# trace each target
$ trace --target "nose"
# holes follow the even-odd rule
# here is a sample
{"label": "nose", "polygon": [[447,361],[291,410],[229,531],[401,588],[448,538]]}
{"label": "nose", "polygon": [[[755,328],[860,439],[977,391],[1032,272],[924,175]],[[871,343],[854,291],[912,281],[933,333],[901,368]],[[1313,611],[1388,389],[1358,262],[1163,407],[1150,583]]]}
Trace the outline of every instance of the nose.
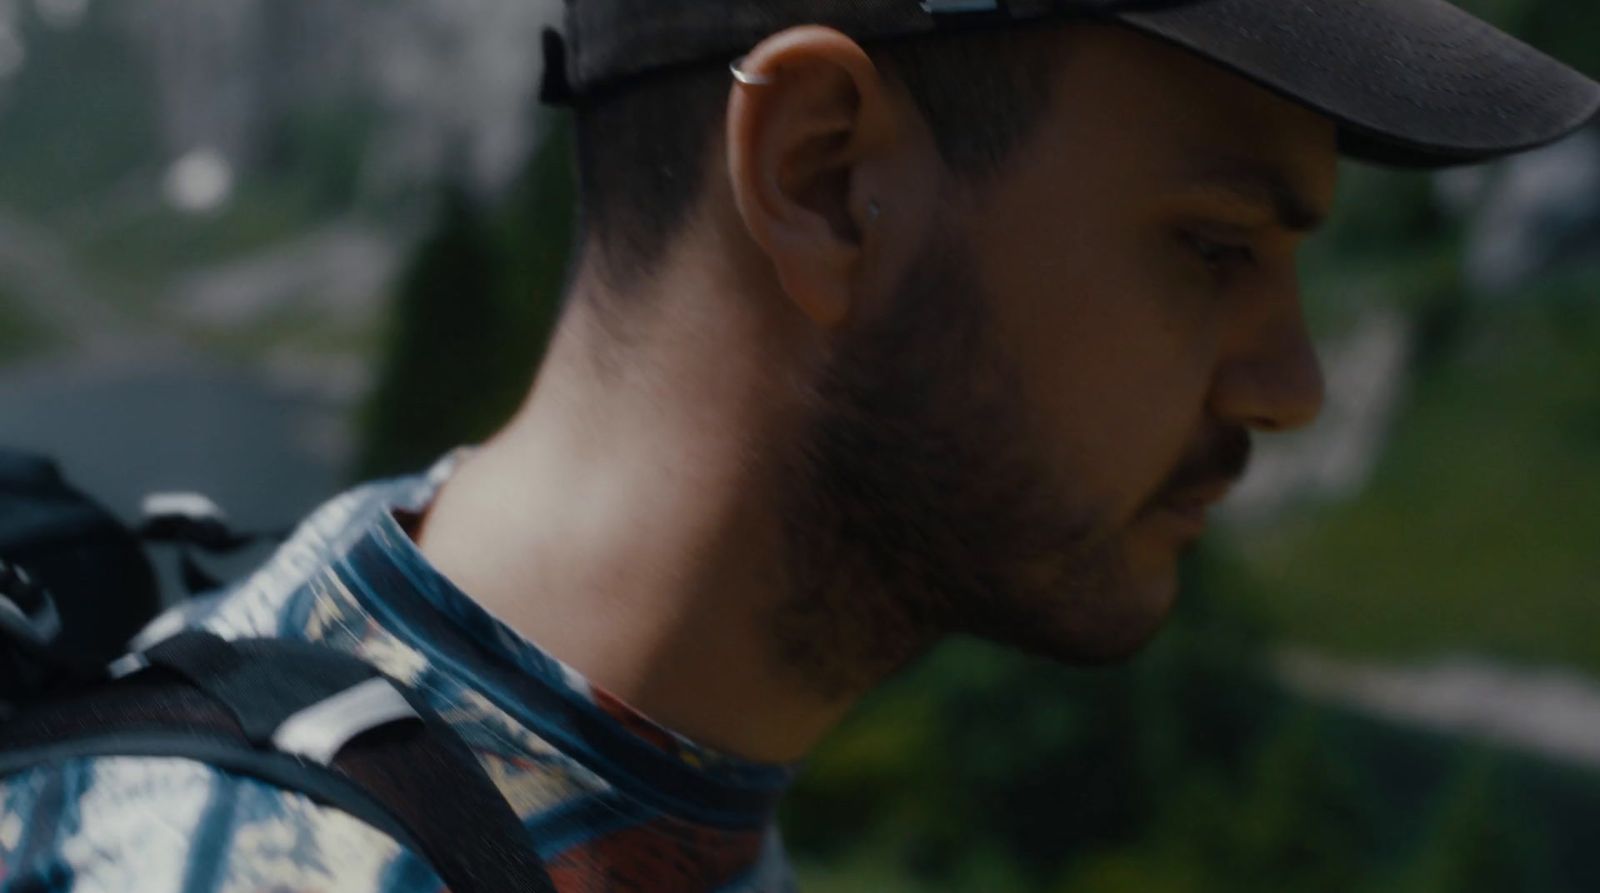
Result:
{"label": "nose", "polygon": [[1215,375],[1209,408],[1215,418],[1265,432],[1291,431],[1311,424],[1320,414],[1325,401],[1325,379],[1296,293],[1293,300],[1276,302],[1272,313],[1265,314],[1243,327],[1234,347],[1224,356]]}

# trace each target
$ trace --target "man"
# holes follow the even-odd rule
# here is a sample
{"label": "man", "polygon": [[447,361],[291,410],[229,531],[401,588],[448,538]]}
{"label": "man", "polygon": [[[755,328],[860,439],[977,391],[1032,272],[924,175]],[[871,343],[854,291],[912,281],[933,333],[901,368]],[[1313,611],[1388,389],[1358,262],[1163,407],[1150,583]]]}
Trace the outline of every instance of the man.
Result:
{"label": "man", "polygon": [[[467,741],[525,823],[561,890],[766,891],[790,887],[771,812],[799,761],[867,690],[950,635],[968,633],[1077,664],[1123,658],[1154,634],[1176,599],[1175,564],[1247,463],[1251,434],[1300,428],[1317,416],[1323,385],[1300,309],[1295,251],[1331,210],[1338,155],[1419,167],[1477,161],[1552,141],[1594,117],[1597,85],[1436,0],[1214,0],[1144,3],[583,0],[570,6],[565,40],[552,42],[551,94],[576,106],[585,235],[567,309],[528,401],[495,439],[418,477],[356,490],[315,515],[275,561],[190,622],[230,635],[303,637],[354,651],[426,693]],[[182,761],[95,760],[25,773],[6,782],[0,844],[6,890],[429,890],[439,881],[421,860],[357,820],[253,781]]]}

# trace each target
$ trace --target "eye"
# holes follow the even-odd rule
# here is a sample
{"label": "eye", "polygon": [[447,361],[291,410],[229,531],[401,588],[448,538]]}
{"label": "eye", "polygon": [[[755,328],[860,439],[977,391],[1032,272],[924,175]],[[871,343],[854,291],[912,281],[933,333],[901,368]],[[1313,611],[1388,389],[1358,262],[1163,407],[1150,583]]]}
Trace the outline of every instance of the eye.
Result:
{"label": "eye", "polygon": [[1239,267],[1253,265],[1256,260],[1256,255],[1252,247],[1247,244],[1222,240],[1192,232],[1184,233],[1185,240],[1194,251],[1209,267],[1218,272],[1225,272]]}

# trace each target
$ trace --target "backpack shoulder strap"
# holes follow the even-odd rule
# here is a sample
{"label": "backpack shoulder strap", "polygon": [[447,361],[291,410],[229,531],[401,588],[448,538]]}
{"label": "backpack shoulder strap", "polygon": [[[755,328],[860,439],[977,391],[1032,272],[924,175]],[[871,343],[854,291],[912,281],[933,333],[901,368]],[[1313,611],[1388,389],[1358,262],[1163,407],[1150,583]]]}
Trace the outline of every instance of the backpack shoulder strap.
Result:
{"label": "backpack shoulder strap", "polygon": [[228,641],[204,632],[183,632],[122,664],[124,678],[39,704],[0,725],[0,775],[68,759],[95,756],[162,756],[194,759],[300,793],[367,822],[424,857],[454,893],[554,893],[555,889],[521,822],[459,737],[408,689],[349,654],[306,643],[277,640]]}

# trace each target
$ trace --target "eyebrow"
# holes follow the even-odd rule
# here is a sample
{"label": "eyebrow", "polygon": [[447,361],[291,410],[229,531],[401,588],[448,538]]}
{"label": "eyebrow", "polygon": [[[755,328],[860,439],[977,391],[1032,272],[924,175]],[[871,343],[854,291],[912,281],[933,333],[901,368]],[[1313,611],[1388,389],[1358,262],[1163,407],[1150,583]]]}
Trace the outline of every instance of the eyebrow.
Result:
{"label": "eyebrow", "polygon": [[1291,232],[1312,233],[1324,225],[1327,215],[1291,183],[1291,179],[1275,166],[1254,160],[1228,156],[1206,156],[1187,172],[1186,178],[1191,185],[1223,190],[1251,203],[1270,207],[1279,226]]}

